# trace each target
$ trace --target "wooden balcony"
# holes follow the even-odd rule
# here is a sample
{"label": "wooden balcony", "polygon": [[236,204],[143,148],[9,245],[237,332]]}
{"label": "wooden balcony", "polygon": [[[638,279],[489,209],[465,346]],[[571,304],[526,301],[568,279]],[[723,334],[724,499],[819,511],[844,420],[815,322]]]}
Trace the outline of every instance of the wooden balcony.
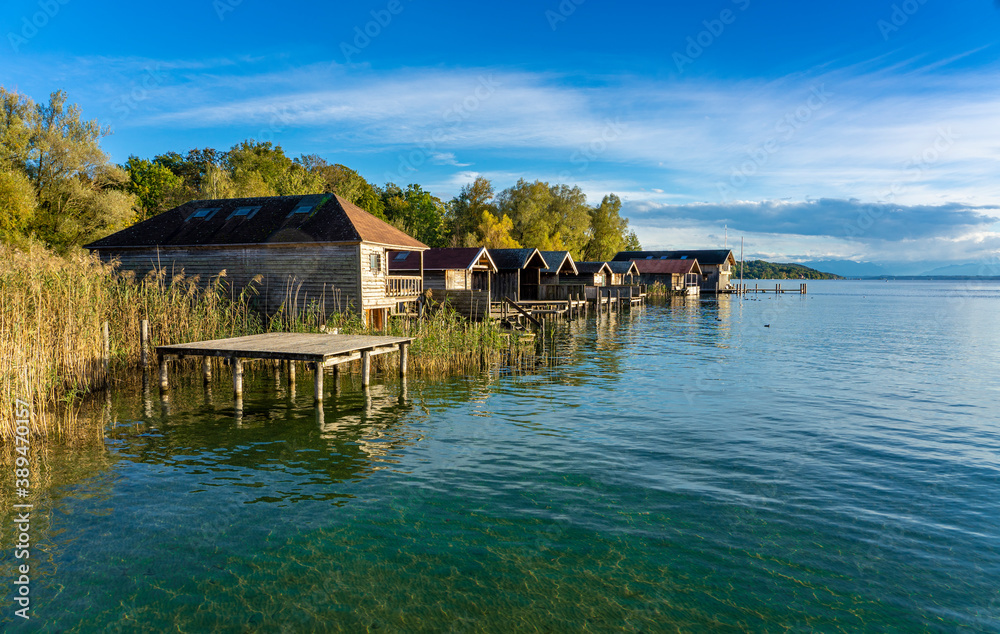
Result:
{"label": "wooden balcony", "polygon": [[422,291],[422,278],[418,276],[388,276],[386,279],[386,297],[417,297]]}

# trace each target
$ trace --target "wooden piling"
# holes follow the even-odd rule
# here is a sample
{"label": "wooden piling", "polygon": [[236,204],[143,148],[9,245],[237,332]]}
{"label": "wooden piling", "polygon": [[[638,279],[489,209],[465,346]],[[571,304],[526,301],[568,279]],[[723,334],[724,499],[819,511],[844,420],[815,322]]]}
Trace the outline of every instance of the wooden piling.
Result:
{"label": "wooden piling", "polygon": [[210,383],[212,378],[212,371],[211,358],[208,356],[203,356],[203,374],[204,382],[206,385]]}
{"label": "wooden piling", "polygon": [[408,372],[408,352],[409,344],[402,344],[399,346],[400,354],[400,358],[399,369],[400,377],[405,378]]}
{"label": "wooden piling", "polygon": [[314,362],[312,366],[314,370],[314,401],[321,404],[323,402],[324,390],[323,382],[324,368],[324,364],[321,362]]}
{"label": "wooden piling", "polygon": [[288,381],[289,385],[293,385],[296,381],[296,362],[293,360],[289,360],[287,363],[287,371]]}
{"label": "wooden piling", "polygon": [[234,394],[237,398],[241,398],[243,393],[243,371],[242,360],[238,357],[234,357],[232,361]]}
{"label": "wooden piling", "polygon": [[369,351],[362,351],[362,386],[367,388],[370,384],[371,364],[371,356]]}
{"label": "wooden piling", "polygon": [[158,361],[160,377],[160,387],[163,392],[169,389],[167,361],[165,355],[158,355]]}
{"label": "wooden piling", "polygon": [[140,323],[140,341],[141,361],[142,369],[148,368],[149,333],[149,321],[144,319]]}

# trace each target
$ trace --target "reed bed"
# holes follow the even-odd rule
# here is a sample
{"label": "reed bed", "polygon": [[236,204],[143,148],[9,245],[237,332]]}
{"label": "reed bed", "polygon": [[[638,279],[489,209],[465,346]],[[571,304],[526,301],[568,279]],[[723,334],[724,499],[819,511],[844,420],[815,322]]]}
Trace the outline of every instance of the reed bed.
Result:
{"label": "reed bed", "polygon": [[[74,429],[79,423],[74,407],[86,395],[120,382],[141,365],[140,324],[143,319],[150,321],[150,346],[271,332],[320,332],[335,329],[344,334],[369,333],[356,314],[332,313],[327,319],[322,301],[299,307],[296,303],[267,320],[256,310],[253,285],[239,295],[231,293],[223,275],[208,281],[161,269],[141,279],[93,256],[80,253],[62,258],[36,245],[24,250],[0,246],[0,395],[0,439],[10,439],[14,433],[15,398],[32,403],[31,432],[36,435],[90,433]],[[473,372],[531,354],[532,347],[504,332],[493,322],[469,323],[446,306],[436,306],[425,319],[393,318],[381,334],[414,337],[409,366],[415,375],[442,375]],[[383,356],[374,358],[374,370],[389,372],[396,362]],[[103,322],[109,325],[109,351],[105,361]]]}

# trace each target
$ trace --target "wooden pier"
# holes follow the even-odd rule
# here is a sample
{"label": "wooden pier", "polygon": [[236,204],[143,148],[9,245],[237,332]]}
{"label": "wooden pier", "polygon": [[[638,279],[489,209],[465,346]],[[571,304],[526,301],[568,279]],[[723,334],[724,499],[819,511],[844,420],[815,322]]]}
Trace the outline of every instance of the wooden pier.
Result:
{"label": "wooden pier", "polygon": [[295,363],[304,361],[314,373],[316,403],[323,400],[323,374],[326,367],[333,367],[336,374],[340,364],[361,360],[362,386],[370,386],[371,356],[400,351],[399,373],[405,378],[407,372],[408,350],[412,338],[373,336],[293,333],[268,333],[257,335],[156,347],[160,376],[160,388],[165,391],[169,389],[168,364],[169,360],[200,356],[204,358],[203,366],[206,382],[211,378],[211,366],[208,362],[209,356],[228,359],[233,369],[233,384],[235,397],[241,400],[243,390],[242,361],[248,359],[278,360],[287,363],[289,382],[295,382]]}
{"label": "wooden pier", "polygon": [[780,284],[776,284],[774,288],[761,287],[756,283],[753,288],[749,288],[749,284],[737,284],[735,288],[729,293],[738,295],[757,293],[768,293],[783,294],[787,293],[807,295],[807,283],[800,283],[798,288],[783,288]]}

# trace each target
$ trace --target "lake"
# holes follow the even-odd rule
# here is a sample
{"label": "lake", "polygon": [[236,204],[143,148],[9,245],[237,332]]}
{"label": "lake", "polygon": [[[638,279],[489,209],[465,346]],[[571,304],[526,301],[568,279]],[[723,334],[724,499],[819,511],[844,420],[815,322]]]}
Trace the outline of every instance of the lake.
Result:
{"label": "lake", "polygon": [[[97,631],[527,630],[644,631],[999,631],[1000,621],[1000,282],[809,281],[809,294],[676,301],[555,326],[549,357],[537,367],[441,380],[378,378],[367,394],[347,375],[320,413],[313,409],[311,375],[302,371],[295,396],[265,370],[247,374],[242,418],[235,417],[227,371],[206,392],[197,374],[177,378],[167,406],[137,387],[115,390],[107,406],[113,420],[104,443],[49,447],[36,457],[31,533],[31,620],[15,617],[11,506],[3,510],[3,622],[8,629],[74,632]],[[3,494],[11,501],[13,476],[3,476]]]}

